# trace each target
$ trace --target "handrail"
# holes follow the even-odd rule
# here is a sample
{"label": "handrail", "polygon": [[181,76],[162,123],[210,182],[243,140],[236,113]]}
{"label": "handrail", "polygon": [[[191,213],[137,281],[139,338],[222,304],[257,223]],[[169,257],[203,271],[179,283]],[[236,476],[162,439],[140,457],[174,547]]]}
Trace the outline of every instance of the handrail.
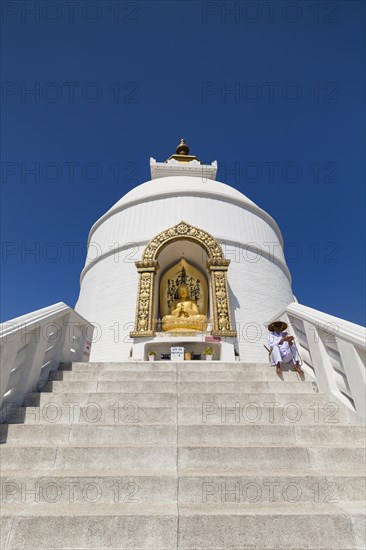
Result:
{"label": "handrail", "polygon": [[359,419],[366,420],[366,414],[365,398],[366,386],[366,329],[361,326],[303,305],[293,302],[269,320],[268,324],[278,319],[284,320],[288,324],[289,330],[296,338],[300,354],[304,362],[303,369],[309,375],[315,379],[320,390],[329,393],[335,401],[347,406]]}
{"label": "handrail", "polygon": [[0,421],[5,421],[13,406],[23,405],[26,394],[35,390],[47,381],[50,371],[55,370],[61,362],[88,361],[93,336],[94,326],[62,301],[55,304],[0,324]]}

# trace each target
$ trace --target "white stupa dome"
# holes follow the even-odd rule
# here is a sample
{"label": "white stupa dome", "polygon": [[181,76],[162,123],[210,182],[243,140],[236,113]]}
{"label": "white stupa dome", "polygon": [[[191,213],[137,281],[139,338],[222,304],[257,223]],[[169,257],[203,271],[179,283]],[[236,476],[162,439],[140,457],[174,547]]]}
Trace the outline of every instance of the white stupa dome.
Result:
{"label": "white stupa dome", "polygon": [[[138,274],[134,263],[141,260],[146,245],[160,233],[184,221],[189,225],[207,232],[221,244],[225,258],[231,260],[227,275],[228,279],[233,325],[238,334],[235,346],[247,361],[266,361],[263,345],[266,335],[263,326],[264,321],[293,301],[291,278],[283,253],[283,240],[279,229],[272,217],[239,191],[224,183],[187,174],[185,166],[178,174],[155,178],[140,185],[127,193],[102,216],[91,228],[88,241],[88,256],[81,277],[81,291],[75,309],[97,326],[91,357],[92,361],[119,361],[127,358],[134,341],[129,338],[129,333],[134,330],[138,284]],[[159,258],[159,276],[176,261],[183,256],[203,272],[207,269],[207,257],[200,247],[187,241],[180,241],[162,252]],[[155,315],[160,316],[157,309]]]}
{"label": "white stupa dome", "polygon": [[259,208],[256,204],[243,194],[234,188],[226,184],[212,180],[202,181],[200,177],[184,176],[171,176],[147,181],[131,190],[112,206],[92,227],[89,237],[91,236],[98,226],[111,216],[125,208],[134,204],[148,201],[154,199],[172,197],[178,196],[183,197],[192,196],[211,197],[215,196],[219,200],[239,203],[243,206],[249,209],[255,209],[262,212],[263,215],[272,221],[273,225],[277,230],[280,239],[282,239],[280,231],[276,223],[266,212]]}
{"label": "white stupa dome", "polygon": [[184,196],[192,193],[196,194],[198,193],[203,196],[212,195],[220,196],[224,199],[241,201],[249,205],[255,205],[250,199],[234,188],[224,183],[218,182],[214,180],[210,180],[202,181],[199,177],[171,176],[148,181],[138,186],[130,191],[123,197],[111,208],[109,212],[126,204],[144,199],[149,196],[178,195]]}

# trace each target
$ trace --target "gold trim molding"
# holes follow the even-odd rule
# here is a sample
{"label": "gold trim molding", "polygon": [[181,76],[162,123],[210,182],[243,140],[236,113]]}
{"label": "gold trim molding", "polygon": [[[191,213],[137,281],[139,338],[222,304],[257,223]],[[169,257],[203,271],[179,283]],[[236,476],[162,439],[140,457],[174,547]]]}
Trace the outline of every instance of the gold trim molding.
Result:
{"label": "gold trim molding", "polygon": [[135,330],[129,334],[131,338],[137,338],[155,335],[153,313],[156,274],[159,268],[157,258],[165,247],[179,240],[189,240],[201,246],[207,254],[208,258],[207,266],[211,282],[211,293],[213,320],[214,327],[211,333],[216,336],[236,336],[237,334],[232,325],[227,273],[230,261],[224,257],[222,247],[214,237],[202,229],[195,227],[183,220],[174,226],[161,232],[147,244],[140,261],[135,262],[139,276],[135,323]]}
{"label": "gold trim molding", "polygon": [[181,239],[190,240],[202,246],[210,259],[224,259],[223,251],[221,246],[210,234],[203,230],[192,226],[182,220],[180,223],[162,232],[149,242],[145,249],[142,258],[143,261],[150,260],[156,260],[162,250],[169,244]]}

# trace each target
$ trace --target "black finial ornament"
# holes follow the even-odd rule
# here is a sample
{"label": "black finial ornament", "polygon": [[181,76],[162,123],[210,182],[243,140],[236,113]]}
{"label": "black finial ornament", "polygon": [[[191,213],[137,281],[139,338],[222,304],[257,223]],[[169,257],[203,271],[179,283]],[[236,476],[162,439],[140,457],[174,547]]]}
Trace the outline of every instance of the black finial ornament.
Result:
{"label": "black finial ornament", "polygon": [[176,153],[179,155],[188,155],[189,153],[189,147],[185,142],[183,137],[180,141],[180,142],[176,149]]}

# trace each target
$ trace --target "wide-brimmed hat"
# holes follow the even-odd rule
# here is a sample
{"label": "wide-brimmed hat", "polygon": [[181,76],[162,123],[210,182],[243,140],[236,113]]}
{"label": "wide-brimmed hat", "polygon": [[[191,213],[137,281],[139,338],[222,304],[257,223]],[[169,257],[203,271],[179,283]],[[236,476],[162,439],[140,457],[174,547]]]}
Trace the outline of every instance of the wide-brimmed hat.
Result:
{"label": "wide-brimmed hat", "polygon": [[287,324],[283,321],[279,320],[277,320],[273,322],[268,326],[268,330],[271,332],[274,332],[276,323],[277,324],[281,324],[281,331],[285,330],[287,328]]}

